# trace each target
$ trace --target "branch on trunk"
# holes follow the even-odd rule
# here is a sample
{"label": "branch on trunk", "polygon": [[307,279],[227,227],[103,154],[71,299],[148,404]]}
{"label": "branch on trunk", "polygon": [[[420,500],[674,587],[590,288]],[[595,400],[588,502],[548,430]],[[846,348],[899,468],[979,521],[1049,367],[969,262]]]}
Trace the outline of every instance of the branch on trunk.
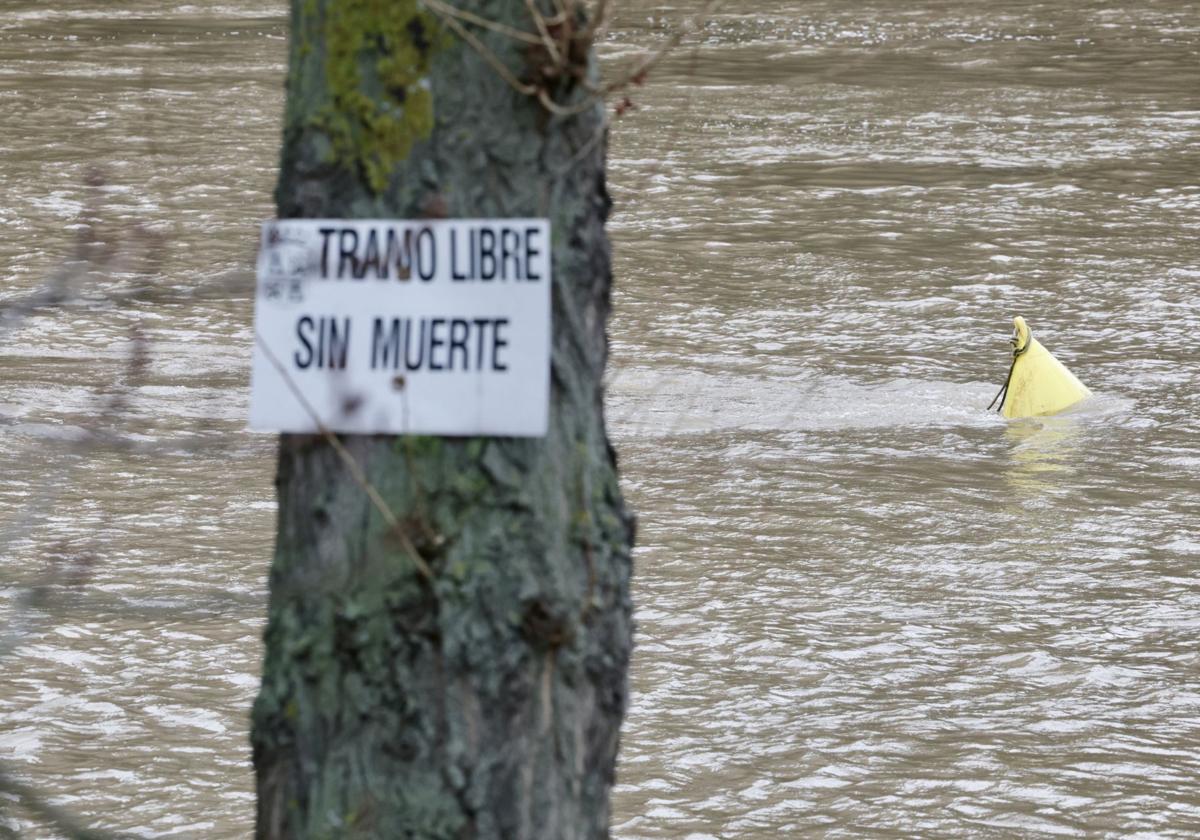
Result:
{"label": "branch on trunk", "polygon": [[[522,95],[535,97],[548,112],[558,116],[573,116],[584,112],[609,96],[633,85],[642,85],[651,70],[678,47],[687,36],[699,30],[724,0],[711,0],[702,11],[670,37],[663,47],[649,55],[618,79],[598,87],[587,83],[583,68],[573,66],[576,56],[589,50],[610,16],[610,0],[599,0],[587,26],[575,33],[570,26],[575,10],[574,0],[564,6],[563,0],[556,0],[557,15],[552,19],[546,18],[537,7],[536,0],[524,0],[538,33],[521,30],[483,17],[438,0],[424,0],[426,6],[441,18],[443,22],[484,59],[513,90]],[[517,77],[491,49],[465,27],[463,22],[497,32],[545,51],[549,63],[536,74],[535,83],[528,83]],[[570,105],[562,105],[555,101],[549,88],[549,80],[575,76],[590,92],[583,99]]]}
{"label": "branch on trunk", "polygon": [[413,543],[402,523],[375,487],[369,480],[361,466],[336,435],[326,426],[290,375],[261,336],[256,331],[255,341],[271,363],[284,379],[286,385],[317,427],[319,433],[334,450],[354,480],[366,494],[372,504],[388,524],[392,536],[399,541],[402,549],[409,554],[421,577],[429,584],[434,580],[432,569]]}

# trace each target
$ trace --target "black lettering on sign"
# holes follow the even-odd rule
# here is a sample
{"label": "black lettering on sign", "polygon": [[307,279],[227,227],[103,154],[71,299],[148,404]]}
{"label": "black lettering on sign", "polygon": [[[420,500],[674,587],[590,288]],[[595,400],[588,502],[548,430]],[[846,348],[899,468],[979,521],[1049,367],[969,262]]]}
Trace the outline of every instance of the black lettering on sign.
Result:
{"label": "black lettering on sign", "polygon": [[333,318],[320,319],[328,324],[329,338],[328,344],[329,348],[326,367],[333,368],[345,369],[347,365],[351,323],[349,318],[342,319],[340,329],[338,320]]}
{"label": "black lettering on sign", "polygon": [[298,368],[303,370],[314,366],[319,369],[336,368],[345,369],[348,362],[351,323],[349,317],[340,320],[330,317],[315,317],[304,315],[297,320],[296,335],[301,346],[293,355],[294,362]]}
{"label": "black lettering on sign", "polygon": [[471,228],[465,231],[450,228],[450,274],[452,281],[539,281],[543,278],[533,268],[532,261],[542,255],[542,247],[537,240],[542,232],[537,226],[519,227],[499,226],[497,230],[489,227]]}
{"label": "black lettering on sign", "polygon": [[496,239],[494,231],[489,228],[483,228],[478,230],[479,250],[479,280],[488,281],[495,279],[496,275],[497,261],[495,251]]}
{"label": "black lettering on sign", "polygon": [[351,322],[348,317],[340,320],[330,317],[321,317],[315,318],[305,315],[297,320],[296,333],[301,348],[293,353],[293,360],[297,367],[302,370],[314,367],[321,369],[346,368],[348,361]]}
{"label": "black lettering on sign", "polygon": [[500,349],[508,346],[508,341],[501,336],[501,327],[507,327],[509,323],[508,318],[503,318],[494,320],[492,351],[492,369],[496,371],[508,371],[507,364],[501,362],[499,358]]}
{"label": "black lettering on sign", "polygon": [[[482,318],[471,319],[442,317],[426,319],[374,317],[372,324],[371,368],[398,370],[402,364],[407,371],[508,371],[509,367],[502,354],[510,344],[507,332],[510,320]],[[315,326],[310,317],[308,329],[321,339],[323,330],[331,346],[336,341],[335,350],[323,351],[330,360],[325,366],[344,367],[349,321],[338,324],[331,319],[317,319]],[[322,352],[319,348],[313,359],[320,360]]]}
{"label": "black lettering on sign", "polygon": [[[460,270],[459,263],[459,254],[458,231],[454,228],[450,228],[450,239],[451,279],[455,282],[460,282],[470,279],[470,275],[465,268]],[[468,252],[470,252],[470,248],[468,244]]]}
{"label": "black lettering on sign", "polygon": [[[500,234],[500,280],[520,280],[524,279],[521,269],[519,249],[520,237],[517,231],[507,227],[502,227]],[[512,270],[510,275],[509,268],[510,260],[512,264]]]}
{"label": "black lettering on sign", "polygon": [[[367,227],[362,235],[355,227],[318,227],[320,239],[320,276],[324,279],[351,279],[408,280],[415,274],[424,282],[431,282],[437,274],[439,248],[433,227],[417,229],[382,226]],[[540,281],[543,277],[534,270],[534,261],[542,255],[541,229],[535,226],[517,228],[500,225],[496,227],[449,228],[449,273],[452,281]]]}
{"label": "black lettering on sign", "polygon": [[406,369],[412,371],[420,369],[425,361],[425,348],[427,323],[425,319],[420,320],[420,336],[416,343],[417,355],[414,362],[411,352],[413,346],[412,337],[413,331],[410,319],[406,319],[406,323],[404,347],[404,356]]}
{"label": "black lettering on sign", "polygon": [[317,348],[315,361],[315,365],[319,368],[324,368],[325,352],[325,318],[319,318],[317,321]]}
{"label": "black lettering on sign", "polygon": [[402,241],[395,227],[389,227],[387,233],[385,251],[382,268],[379,279],[390,279],[390,269],[395,266],[397,280],[407,280],[411,278],[412,272],[412,257],[413,243],[411,230],[405,230]]}
{"label": "black lettering on sign", "polygon": [[297,322],[296,333],[304,351],[304,356],[298,349],[294,354],[294,360],[297,367],[301,369],[307,369],[313,361],[313,349],[310,339],[314,324],[313,318],[303,315]]}
{"label": "black lettering on sign", "polygon": [[485,337],[486,329],[491,323],[491,319],[476,318],[472,322],[477,329],[476,346],[476,361],[475,370],[479,371],[483,369],[485,344]]}
{"label": "black lettering on sign", "polygon": [[357,269],[357,262],[356,251],[358,244],[358,236],[357,231],[351,228],[343,228],[339,234],[339,259],[337,275],[337,279],[344,279],[348,265],[351,277],[360,278]]}
{"label": "black lettering on sign", "polygon": [[328,262],[329,248],[329,241],[332,235],[336,232],[337,228],[320,228],[319,231],[322,237],[321,266],[321,274],[323,278],[328,278],[329,274],[329,266]]}
{"label": "black lettering on sign", "polygon": [[457,318],[450,321],[449,355],[448,364],[448,370],[455,370],[455,360],[456,350],[460,350],[462,355],[462,370],[470,370],[469,357],[467,349],[467,342],[470,332],[470,323],[466,320]]}
{"label": "black lettering on sign", "polygon": [[444,318],[435,318],[430,321],[429,359],[428,364],[429,370],[443,370],[444,366],[436,357],[439,348],[445,345],[445,340],[439,337],[439,327],[444,327],[446,322]]}
{"label": "black lettering on sign", "polygon": [[526,273],[525,278],[530,281],[540,281],[542,276],[534,272],[535,260],[542,252],[540,248],[535,246],[534,237],[539,235],[543,232],[539,227],[533,226],[528,226],[525,230],[525,265]]}
{"label": "black lettering on sign", "polygon": [[368,232],[363,256],[357,267],[356,279],[363,279],[369,271],[373,271],[376,278],[380,277],[381,271],[378,235],[376,228],[371,228]]}
{"label": "black lettering on sign", "polygon": [[385,337],[383,319],[377,317],[373,319],[371,365],[372,369],[391,367],[393,370],[398,368],[400,360],[401,322],[400,318],[392,318],[388,332]]}
{"label": "black lettering on sign", "polygon": [[435,236],[432,229],[427,227],[421,230],[417,237],[417,253],[418,273],[422,281],[427,282],[431,281],[436,274],[437,266],[437,250]]}

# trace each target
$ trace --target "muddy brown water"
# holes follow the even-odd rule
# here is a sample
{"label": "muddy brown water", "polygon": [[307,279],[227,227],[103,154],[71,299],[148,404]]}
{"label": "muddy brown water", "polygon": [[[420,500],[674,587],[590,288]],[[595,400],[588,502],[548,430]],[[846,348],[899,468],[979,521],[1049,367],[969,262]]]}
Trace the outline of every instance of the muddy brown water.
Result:
{"label": "muddy brown water", "polygon": [[[617,838],[1193,836],[1200,832],[1200,450],[1200,237],[1200,12],[1193,3],[791,3],[757,0],[716,15],[633,96],[634,109],[616,123],[611,157],[617,285],[609,411],[629,497],[641,517],[636,584],[638,641],[615,800]],[[271,213],[286,32],[282,3],[257,0],[194,3],[9,0],[0,12],[0,299],[34,290],[70,255],[80,216],[98,207],[111,239],[127,242],[105,275],[81,280],[94,295],[132,283],[149,247],[175,293],[131,309],[96,306],[43,314],[3,326],[0,348],[0,617],[17,647],[0,662],[0,761],[77,811],[136,836],[247,837],[253,822],[246,716],[255,688],[273,519],[271,439],[244,433],[251,313],[247,294],[195,295],[194,289],[246,275],[258,221]],[[1097,395],[1068,417],[1009,423],[983,411],[1004,373],[1008,319],[1018,312]],[[701,2],[626,7],[603,48],[611,67],[657,44]],[[92,585],[47,609],[17,610],[17,595],[55,555],[96,557]],[[75,445],[88,429],[110,421],[144,445],[135,452]],[[136,314],[154,358],[141,380],[123,386]],[[89,167],[103,168],[103,187],[82,187]],[[104,408],[123,393],[127,405],[112,421]]]}

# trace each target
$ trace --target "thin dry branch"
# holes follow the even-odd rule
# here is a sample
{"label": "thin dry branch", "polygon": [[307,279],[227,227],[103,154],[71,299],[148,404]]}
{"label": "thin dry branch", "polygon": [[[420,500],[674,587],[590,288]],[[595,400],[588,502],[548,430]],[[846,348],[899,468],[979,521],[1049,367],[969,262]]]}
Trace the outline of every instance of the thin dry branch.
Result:
{"label": "thin dry branch", "polygon": [[[252,274],[239,269],[226,272],[214,280],[186,289],[163,284],[143,283],[118,291],[87,295],[80,294],[58,285],[53,278],[36,291],[0,302],[0,328],[14,328],[29,317],[51,311],[74,311],[104,307],[122,308],[142,304],[166,303],[174,304],[205,300],[229,300],[232,295],[251,295],[253,288]],[[55,276],[70,270],[70,266],[64,266]]]}
{"label": "thin dry branch", "polygon": [[598,0],[597,5],[592,14],[588,25],[578,37],[590,43],[594,43],[596,39],[602,32],[608,21],[610,6],[610,0]]}
{"label": "thin dry branch", "polygon": [[608,120],[601,120],[591,137],[575,151],[569,161],[554,172],[557,177],[561,177],[571,171],[589,154],[594,150],[599,143],[603,141],[610,127]]}
{"label": "thin dry branch", "polygon": [[77,817],[66,810],[48,801],[29,785],[19,781],[0,769],[0,793],[4,793],[16,798],[20,805],[36,818],[70,840],[117,840],[126,836],[98,830],[84,825]]}
{"label": "thin dry branch", "polygon": [[431,568],[412,542],[399,519],[368,478],[361,466],[340,440],[324,423],[287,371],[261,336],[256,331],[255,341],[272,365],[282,376],[288,388],[300,403],[323,437],[335,451],[355,481],[365,492],[372,504],[383,517],[389,526],[392,535],[399,540],[403,550],[411,556],[418,571],[427,582],[432,583],[434,576]]}
{"label": "thin dry branch", "polygon": [[526,6],[540,35],[541,41],[555,66],[563,66],[562,52],[552,37],[546,20],[537,7],[536,0],[525,0]]}
{"label": "thin dry branch", "polygon": [[515,90],[522,95],[534,95],[538,90],[533,86],[524,84],[510,71],[493,51],[484,44],[472,33],[453,15],[444,10],[445,4],[439,3],[435,0],[429,7],[453,30],[493,67],[492,68]]}
{"label": "thin dry branch", "polygon": [[652,69],[676,49],[690,35],[701,28],[706,20],[719,8],[723,0],[711,0],[706,6],[704,10],[691,20],[690,24],[681,28],[659,49],[645,58],[623,76],[594,90],[592,95],[571,106],[556,106],[552,108],[539,96],[544,105],[558,115],[568,116],[581,113],[591,107],[594,103],[634,84],[642,84]]}
{"label": "thin dry branch", "polygon": [[521,42],[532,44],[542,44],[542,38],[536,33],[527,32],[487,18],[438,0],[423,0],[424,5],[436,13],[465,21],[473,24],[505,35]]}
{"label": "thin dry branch", "polygon": [[[591,44],[610,15],[611,0],[598,0],[589,25],[578,33],[572,33],[569,23],[575,16],[575,0],[554,0],[558,14],[553,21],[546,18],[537,7],[536,0],[524,0],[538,33],[526,32],[463,10],[438,0],[425,0],[426,5],[450,28],[480,55],[518,94],[535,97],[546,110],[558,116],[573,116],[584,112],[609,96],[634,84],[642,84],[651,70],[680,45],[684,39],[702,27],[704,23],[721,5],[722,0],[711,0],[701,12],[669,38],[662,47],[645,58],[620,78],[598,87],[585,84],[590,94],[570,105],[561,105],[554,100],[545,84],[529,84],[520,80],[489,47],[463,25],[463,21],[504,34],[526,43],[535,44],[545,48],[556,78],[567,72],[572,52],[571,41],[576,40]],[[559,42],[555,42],[552,28],[558,28]]]}

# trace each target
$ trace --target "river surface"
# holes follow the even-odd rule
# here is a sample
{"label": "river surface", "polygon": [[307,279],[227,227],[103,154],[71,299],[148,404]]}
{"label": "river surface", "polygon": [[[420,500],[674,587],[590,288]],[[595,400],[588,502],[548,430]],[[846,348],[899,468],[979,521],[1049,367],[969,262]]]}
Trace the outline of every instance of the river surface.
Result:
{"label": "river surface", "polygon": [[[614,805],[616,838],[1196,836],[1200,833],[1200,13],[1192,2],[750,2],[715,15],[650,78],[615,125],[611,157],[617,283],[609,411],[629,497],[640,516],[635,588],[639,632]],[[55,275],[98,300],[151,276],[165,289],[145,304],[73,307],[6,321],[0,334],[0,624],[0,763],[81,814],[142,837],[245,838],[254,820],[246,718],[256,687],[274,513],[272,439],[245,433],[251,309],[247,290],[258,221],[271,215],[286,39],[283,3],[249,0],[178,5],[144,0],[6,0],[0,15],[0,300],[24,296]],[[1004,378],[1014,313],[1097,394],[1079,410],[1053,419],[1008,422],[983,410]],[[658,44],[702,2],[625,7],[602,49],[611,69]],[[24,606],[29,586],[74,575],[89,583]],[[136,446],[95,445],[109,431],[119,431]],[[105,269],[83,275],[73,255]],[[148,343],[150,365],[130,364]]]}

